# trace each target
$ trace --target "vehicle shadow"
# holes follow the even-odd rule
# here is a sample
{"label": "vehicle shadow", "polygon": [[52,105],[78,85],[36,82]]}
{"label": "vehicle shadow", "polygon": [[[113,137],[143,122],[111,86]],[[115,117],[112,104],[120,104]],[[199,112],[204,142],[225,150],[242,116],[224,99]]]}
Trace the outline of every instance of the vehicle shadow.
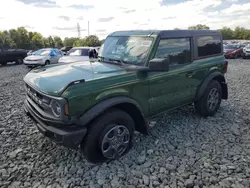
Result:
{"label": "vehicle shadow", "polygon": [[[181,165],[181,161],[185,160],[190,169],[202,156],[202,151],[206,148],[212,148],[217,147],[216,143],[218,139],[225,138],[223,130],[230,127],[230,123],[228,124],[224,123],[223,125],[228,127],[222,127],[217,123],[218,119],[224,121],[223,119],[234,115],[232,111],[228,111],[226,107],[230,104],[223,104],[220,109],[214,117],[203,118],[196,115],[193,106],[188,106],[163,115],[150,122],[151,126],[149,135],[136,134],[134,141],[133,148],[124,156],[121,159],[101,164],[94,165],[86,161],[81,151],[71,150],[53,143],[48,139],[41,136],[40,139],[44,139],[43,147],[37,150],[44,156],[50,156],[48,163],[53,163],[53,161],[57,161],[60,165],[66,168],[69,162],[78,169],[81,169],[83,174],[88,173],[90,169],[97,167],[103,169],[108,164],[117,168],[126,165],[135,168],[142,165],[138,163],[138,157],[145,154],[145,161],[143,162],[156,161],[160,164],[165,164],[167,160],[175,155],[175,161],[171,161],[176,165],[176,168]],[[60,167],[55,170],[59,173],[64,173]],[[219,134],[222,137],[218,137]]]}

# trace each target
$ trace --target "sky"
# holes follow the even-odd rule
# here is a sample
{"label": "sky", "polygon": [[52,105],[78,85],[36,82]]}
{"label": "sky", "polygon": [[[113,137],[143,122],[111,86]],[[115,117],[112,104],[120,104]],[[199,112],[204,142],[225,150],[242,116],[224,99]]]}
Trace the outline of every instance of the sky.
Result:
{"label": "sky", "polygon": [[148,29],[172,29],[176,28],[185,29],[191,26],[199,24],[206,24],[212,29],[221,29],[224,25],[233,29],[237,26],[245,27],[250,29],[250,0],[2,0],[0,8],[0,30],[6,30],[22,26],[28,30],[40,32],[45,37],[49,36],[72,37],[77,37],[77,23],[79,23],[82,37],[88,36],[88,22],[89,24],[89,34],[97,35],[101,39],[105,38],[108,34],[114,31],[121,30]]}

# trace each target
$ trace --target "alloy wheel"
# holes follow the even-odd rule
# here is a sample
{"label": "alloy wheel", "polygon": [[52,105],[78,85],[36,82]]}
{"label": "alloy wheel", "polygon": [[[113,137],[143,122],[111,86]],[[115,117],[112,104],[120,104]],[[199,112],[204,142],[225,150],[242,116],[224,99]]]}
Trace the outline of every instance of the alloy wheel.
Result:
{"label": "alloy wheel", "polygon": [[217,89],[216,88],[212,88],[214,89],[211,89],[208,95],[207,104],[209,110],[213,111],[216,107],[219,101],[219,93]]}
{"label": "alloy wheel", "polygon": [[109,159],[114,159],[119,157],[122,156],[129,146],[130,138],[130,133],[127,127],[126,127],[122,125],[116,125],[106,133],[103,137],[101,143],[101,149],[103,156]]}

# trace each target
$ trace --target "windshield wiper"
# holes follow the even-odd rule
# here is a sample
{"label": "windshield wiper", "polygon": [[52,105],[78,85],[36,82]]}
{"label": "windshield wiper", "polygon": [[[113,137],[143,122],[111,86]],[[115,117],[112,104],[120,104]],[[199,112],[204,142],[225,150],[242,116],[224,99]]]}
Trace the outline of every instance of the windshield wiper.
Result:
{"label": "windshield wiper", "polygon": [[121,60],[114,59],[110,58],[107,58],[108,60],[112,62],[116,62],[118,64],[122,66],[128,66]]}
{"label": "windshield wiper", "polygon": [[98,56],[99,60],[101,61],[110,62],[123,66],[127,66],[126,63],[125,63],[121,60],[118,59],[108,58],[102,56]]}

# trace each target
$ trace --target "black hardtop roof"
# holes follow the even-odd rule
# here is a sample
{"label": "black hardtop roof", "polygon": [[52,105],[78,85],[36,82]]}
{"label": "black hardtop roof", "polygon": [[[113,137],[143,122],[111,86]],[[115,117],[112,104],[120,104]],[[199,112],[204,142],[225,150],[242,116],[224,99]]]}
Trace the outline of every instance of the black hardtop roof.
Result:
{"label": "black hardtop roof", "polygon": [[161,37],[185,37],[197,35],[221,35],[221,32],[217,30],[128,30],[126,31],[116,31],[110,34],[109,36],[131,36],[129,35],[136,36],[146,36],[157,35]]}

